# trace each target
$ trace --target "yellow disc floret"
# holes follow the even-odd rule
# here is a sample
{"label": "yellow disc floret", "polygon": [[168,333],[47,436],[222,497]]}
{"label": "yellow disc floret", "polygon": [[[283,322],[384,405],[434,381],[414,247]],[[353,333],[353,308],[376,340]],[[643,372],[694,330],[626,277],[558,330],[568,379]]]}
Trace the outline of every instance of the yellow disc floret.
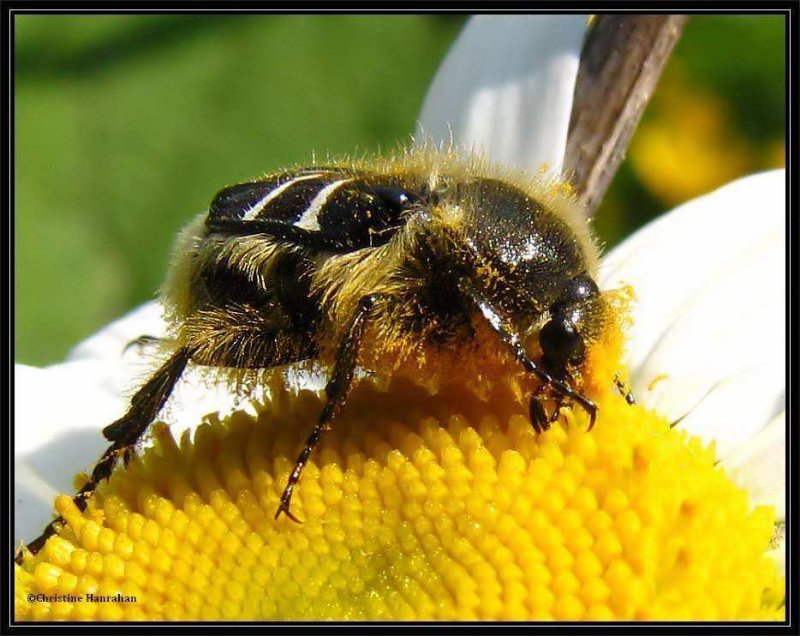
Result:
{"label": "yellow disc floret", "polygon": [[783,584],[766,555],[774,525],[772,509],[750,506],[746,494],[728,479],[712,450],[640,406],[631,406],[610,390],[596,396],[600,414],[594,430],[586,432],[587,414],[567,407],[550,430],[537,436],[531,429],[525,402],[507,383],[498,382],[487,396],[456,382],[434,395],[410,380],[396,379],[384,388],[364,379],[307,467],[291,505],[304,524],[274,518],[278,500],[301,444],[322,406],[321,397],[309,391],[290,395],[276,378],[270,399],[255,417],[239,411],[221,421],[211,418],[176,443],[165,426],[155,426],[155,445],[100,487],[83,513],[65,496],[55,506],[67,523],[36,556],[28,555],[16,570],[16,615],[25,620],[85,620],[435,619],[674,620],[783,619]]}

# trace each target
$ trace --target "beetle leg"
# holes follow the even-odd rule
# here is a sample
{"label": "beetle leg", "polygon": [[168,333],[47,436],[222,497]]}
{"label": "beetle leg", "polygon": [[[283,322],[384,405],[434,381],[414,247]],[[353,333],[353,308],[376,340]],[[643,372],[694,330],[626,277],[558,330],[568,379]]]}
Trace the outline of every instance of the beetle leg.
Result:
{"label": "beetle leg", "polygon": [[189,360],[190,356],[188,349],[183,348],[178,350],[132,398],[130,408],[124,416],[106,427],[102,430],[103,434],[109,441],[121,443],[120,447],[135,443],[166,402],[174,387],[184,370]]}
{"label": "beetle leg", "polygon": [[134,346],[138,348],[140,353],[145,348],[149,346],[154,346],[160,344],[163,340],[162,338],[150,335],[142,335],[127,343],[123,349],[123,354],[125,353]]}
{"label": "beetle leg", "polygon": [[555,398],[556,404],[551,415],[549,419],[549,424],[551,425],[557,421],[560,416],[561,412],[561,408],[563,407],[563,396],[559,395]]}
{"label": "beetle leg", "polygon": [[543,402],[546,398],[542,396],[548,386],[542,383],[534,392],[531,396],[529,402],[529,418],[532,428],[537,434],[544,432],[549,429],[553,420],[551,416],[548,416]]}
{"label": "beetle leg", "polygon": [[379,295],[370,295],[361,299],[354,315],[351,319],[347,332],[339,345],[333,370],[325,389],[327,401],[320,416],[297,459],[280,499],[280,503],[275,515],[276,520],[282,513],[295,522],[302,523],[290,510],[292,494],[313,451],[319,443],[323,432],[329,429],[333,420],[339,415],[349,395],[357,363],[361,343],[376,300]]}
{"label": "beetle leg", "polygon": [[541,433],[545,431],[549,428],[550,424],[548,417],[539,397],[537,392],[537,394],[532,395],[529,401],[529,418],[532,427],[536,433]]}
{"label": "beetle leg", "polygon": [[636,401],[631,391],[625,383],[621,380],[619,376],[614,376],[614,382],[615,386],[620,395],[624,397],[628,405],[634,405]]}
{"label": "beetle leg", "polygon": [[559,418],[564,404],[564,396],[559,393],[552,398],[555,402],[555,406],[549,417],[542,403],[541,393],[548,385],[543,384],[531,397],[529,403],[529,416],[532,427],[536,433],[541,433],[549,429]]}
{"label": "beetle leg", "polygon": [[[277,332],[269,332],[252,325],[250,314],[218,312],[213,315],[220,320],[210,329],[207,325],[207,312],[189,318],[183,329],[194,320],[203,322],[204,328],[197,329],[203,336],[189,340],[190,344],[178,350],[135,394],[125,415],[103,429],[104,436],[112,443],[95,465],[88,481],[73,499],[79,509],[83,511],[99,484],[110,476],[119,458],[127,465],[132,457],[137,443],[166,402],[189,361],[199,365],[217,367],[268,368],[315,357],[316,347],[310,335],[296,334],[296,347],[275,347]],[[28,550],[35,555],[65,521],[59,516],[47,526],[41,535],[28,545]],[[233,349],[225,345],[225,339],[233,328],[238,332],[240,347]],[[14,558],[21,564],[22,554],[21,550]],[[243,358],[237,354],[241,351],[252,352]],[[234,315],[233,321],[221,322],[230,315]]]}

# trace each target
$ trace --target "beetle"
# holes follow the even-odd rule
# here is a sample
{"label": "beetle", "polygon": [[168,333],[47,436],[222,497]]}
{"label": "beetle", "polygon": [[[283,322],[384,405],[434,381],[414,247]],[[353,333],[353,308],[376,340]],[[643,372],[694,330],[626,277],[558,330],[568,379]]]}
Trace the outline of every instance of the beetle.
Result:
{"label": "beetle", "polygon": [[[375,361],[383,350],[401,351],[406,357],[421,349],[453,349],[474,340],[476,323],[483,323],[524,370],[539,379],[542,388],[530,396],[530,422],[537,433],[548,429],[568,401],[589,413],[589,429],[594,425],[598,408],[575,384],[589,346],[603,334],[606,302],[594,279],[598,251],[574,198],[560,195],[558,184],[510,174],[475,157],[462,158],[452,152],[410,151],[391,159],[295,168],[224,188],[213,199],[209,208],[185,228],[175,243],[173,265],[161,293],[173,336],[168,342],[169,357],[133,396],[127,413],[102,431],[111,444],[74,500],[81,510],[100,482],[109,477],[120,455],[127,464],[138,441],[161,410],[188,364],[241,369],[266,369],[306,360],[332,360],[323,408],[289,476],[275,515],[299,521],[289,506],[303,469],[325,430],[331,427],[347,402],[368,331]],[[56,518],[28,548],[35,554],[63,520]],[[557,404],[550,416],[545,412],[543,391],[554,395]]]}

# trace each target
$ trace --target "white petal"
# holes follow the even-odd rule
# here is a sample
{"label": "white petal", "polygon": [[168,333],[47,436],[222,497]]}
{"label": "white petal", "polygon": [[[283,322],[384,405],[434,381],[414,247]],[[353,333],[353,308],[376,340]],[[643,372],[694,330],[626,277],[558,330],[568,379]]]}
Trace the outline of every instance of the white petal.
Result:
{"label": "white petal", "polygon": [[124,400],[103,387],[104,365],[91,361],[76,361],[42,369],[15,365],[15,502],[15,541],[33,539],[52,517],[53,499],[56,494],[74,492],[73,476],[93,464],[107,447],[107,443],[100,434],[100,429],[118,417],[124,411]]}
{"label": "white petal", "polygon": [[774,418],[745,444],[727,458],[726,465],[735,481],[748,488],[753,496],[754,503],[772,505],[781,519],[785,518],[786,500],[784,494],[784,488],[786,481],[786,466],[785,457],[786,443],[785,410]]}
{"label": "white petal", "polygon": [[735,396],[727,435],[717,438],[721,450],[725,448],[730,431],[750,426],[754,407],[765,414],[758,426],[766,425],[783,407],[785,343],[785,172],[775,171],[744,178],[682,206],[636,233],[610,254],[603,264],[601,281],[605,289],[629,282],[637,295],[631,339],[630,360],[634,386],[641,399],[677,420],[719,391],[728,390],[731,382],[749,379],[765,389]]}
{"label": "white petal", "polygon": [[129,394],[146,378],[151,366],[149,359],[136,346],[124,352],[126,344],[140,335],[164,335],[160,305],[150,303],[133,311],[77,345],[70,353],[64,363],[36,369],[25,365],[15,365],[15,497],[16,505],[14,542],[33,539],[53,516],[53,499],[56,494],[74,492],[73,478],[78,472],[89,470],[109,445],[101,433],[102,428],[120,417],[127,407]]}
{"label": "white petal", "polygon": [[588,16],[525,15],[473,16],[459,36],[436,75],[421,111],[417,141],[449,144],[451,139],[456,145],[480,150],[491,160],[524,170],[537,171],[546,163],[556,175],[562,168],[580,52]]}

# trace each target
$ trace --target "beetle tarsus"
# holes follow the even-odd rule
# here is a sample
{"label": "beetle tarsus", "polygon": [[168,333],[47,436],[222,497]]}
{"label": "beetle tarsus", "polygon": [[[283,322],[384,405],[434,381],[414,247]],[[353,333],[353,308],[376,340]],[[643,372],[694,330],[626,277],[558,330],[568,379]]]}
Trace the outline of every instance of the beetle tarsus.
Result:
{"label": "beetle tarsus", "polygon": [[276,520],[283,514],[295,523],[302,524],[303,522],[290,511],[290,505],[293,487],[287,486],[281,498],[281,502],[274,516]]}

